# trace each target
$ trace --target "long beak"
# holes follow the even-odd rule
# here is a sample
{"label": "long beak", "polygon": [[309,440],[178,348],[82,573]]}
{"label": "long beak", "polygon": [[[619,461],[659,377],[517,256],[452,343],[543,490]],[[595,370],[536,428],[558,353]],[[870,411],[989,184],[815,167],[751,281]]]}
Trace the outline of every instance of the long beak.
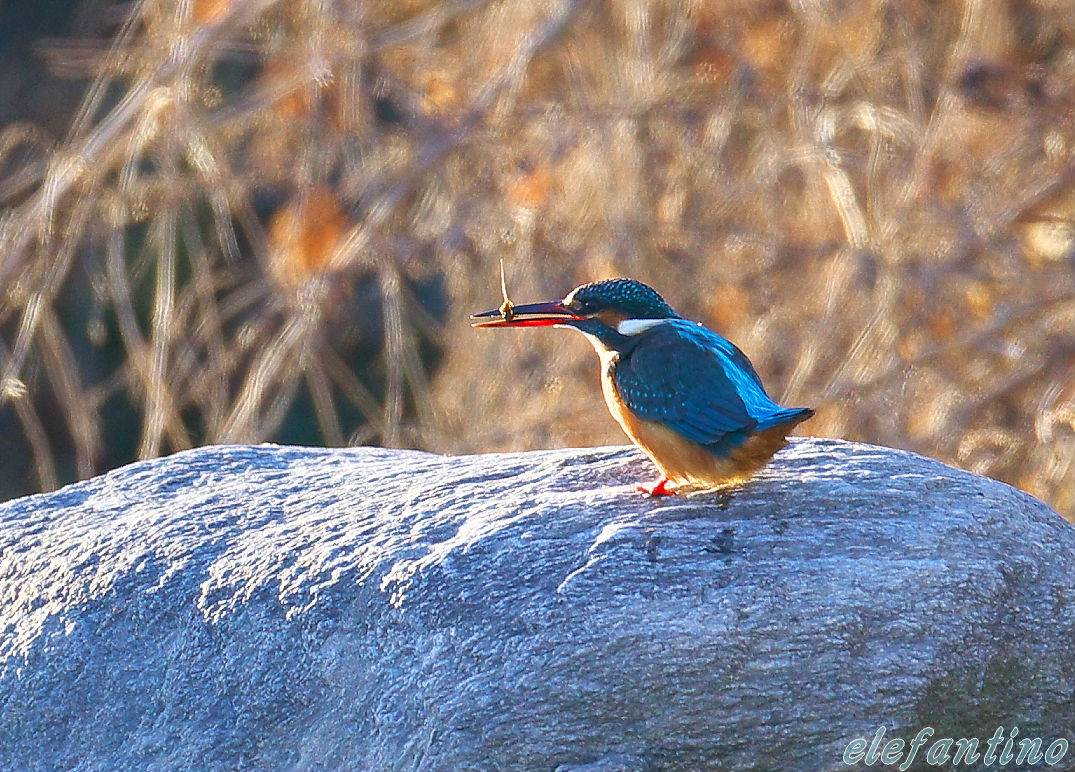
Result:
{"label": "long beak", "polygon": [[481,320],[472,323],[472,327],[528,327],[551,326],[587,317],[577,314],[559,301],[553,301],[513,306],[514,307],[486,311],[471,316],[472,319]]}

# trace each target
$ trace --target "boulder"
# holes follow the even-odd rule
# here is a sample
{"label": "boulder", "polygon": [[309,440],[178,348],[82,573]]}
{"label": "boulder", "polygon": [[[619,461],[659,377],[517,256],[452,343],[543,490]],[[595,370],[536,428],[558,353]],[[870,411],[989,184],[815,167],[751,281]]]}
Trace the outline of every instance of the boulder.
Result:
{"label": "boulder", "polygon": [[0,504],[0,769],[131,770],[807,770],[843,768],[843,753],[855,738],[910,737],[927,725],[940,737],[988,739],[998,727],[1018,726],[1020,736],[1075,742],[1075,529],[1036,499],[1005,485],[911,453],[836,440],[797,438],[763,473],[733,494],[651,499],[633,489],[653,471],[634,448],[604,448],[450,457],[401,450],[216,446],[135,464],[61,490]]}

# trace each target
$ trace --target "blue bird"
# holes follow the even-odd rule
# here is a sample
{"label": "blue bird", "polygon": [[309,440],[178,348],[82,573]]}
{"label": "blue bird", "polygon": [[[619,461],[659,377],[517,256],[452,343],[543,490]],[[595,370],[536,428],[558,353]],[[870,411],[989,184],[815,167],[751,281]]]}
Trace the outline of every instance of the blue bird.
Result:
{"label": "blue bird", "polygon": [[671,495],[677,491],[720,488],[742,482],[768,463],[774,454],[787,445],[786,435],[815,412],[808,408],[784,408],[770,398],[750,361],[734,344],[700,324],[680,317],[655,290],[637,280],[618,278],[581,285],[559,301],[514,306],[506,299],[502,308],[473,315],[474,327],[570,327],[586,335],[601,358],[603,392],[610,412],[631,440],[638,445],[662,472],[661,481],[638,489],[653,495]]}

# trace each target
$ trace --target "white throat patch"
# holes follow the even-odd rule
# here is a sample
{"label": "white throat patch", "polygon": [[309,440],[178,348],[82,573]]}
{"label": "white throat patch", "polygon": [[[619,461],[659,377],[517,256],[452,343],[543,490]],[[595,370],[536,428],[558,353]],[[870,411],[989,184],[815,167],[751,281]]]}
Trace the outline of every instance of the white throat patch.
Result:
{"label": "white throat patch", "polygon": [[656,326],[665,323],[669,319],[626,319],[618,323],[616,330],[622,335],[631,336],[640,334]]}

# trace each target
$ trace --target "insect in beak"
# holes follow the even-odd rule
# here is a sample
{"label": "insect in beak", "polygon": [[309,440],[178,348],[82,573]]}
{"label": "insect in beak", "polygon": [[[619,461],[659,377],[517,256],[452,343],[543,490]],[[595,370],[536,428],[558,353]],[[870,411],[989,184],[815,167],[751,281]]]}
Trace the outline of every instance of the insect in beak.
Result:
{"label": "insect in beak", "polygon": [[586,318],[558,301],[516,305],[508,297],[503,259],[501,261],[501,286],[503,302],[499,308],[471,315],[473,327],[526,327],[553,326],[574,320]]}
{"label": "insect in beak", "polygon": [[505,271],[503,257],[500,260],[500,273],[503,302],[498,309],[502,319],[505,323],[510,323],[515,319],[514,307],[507,293]]}

